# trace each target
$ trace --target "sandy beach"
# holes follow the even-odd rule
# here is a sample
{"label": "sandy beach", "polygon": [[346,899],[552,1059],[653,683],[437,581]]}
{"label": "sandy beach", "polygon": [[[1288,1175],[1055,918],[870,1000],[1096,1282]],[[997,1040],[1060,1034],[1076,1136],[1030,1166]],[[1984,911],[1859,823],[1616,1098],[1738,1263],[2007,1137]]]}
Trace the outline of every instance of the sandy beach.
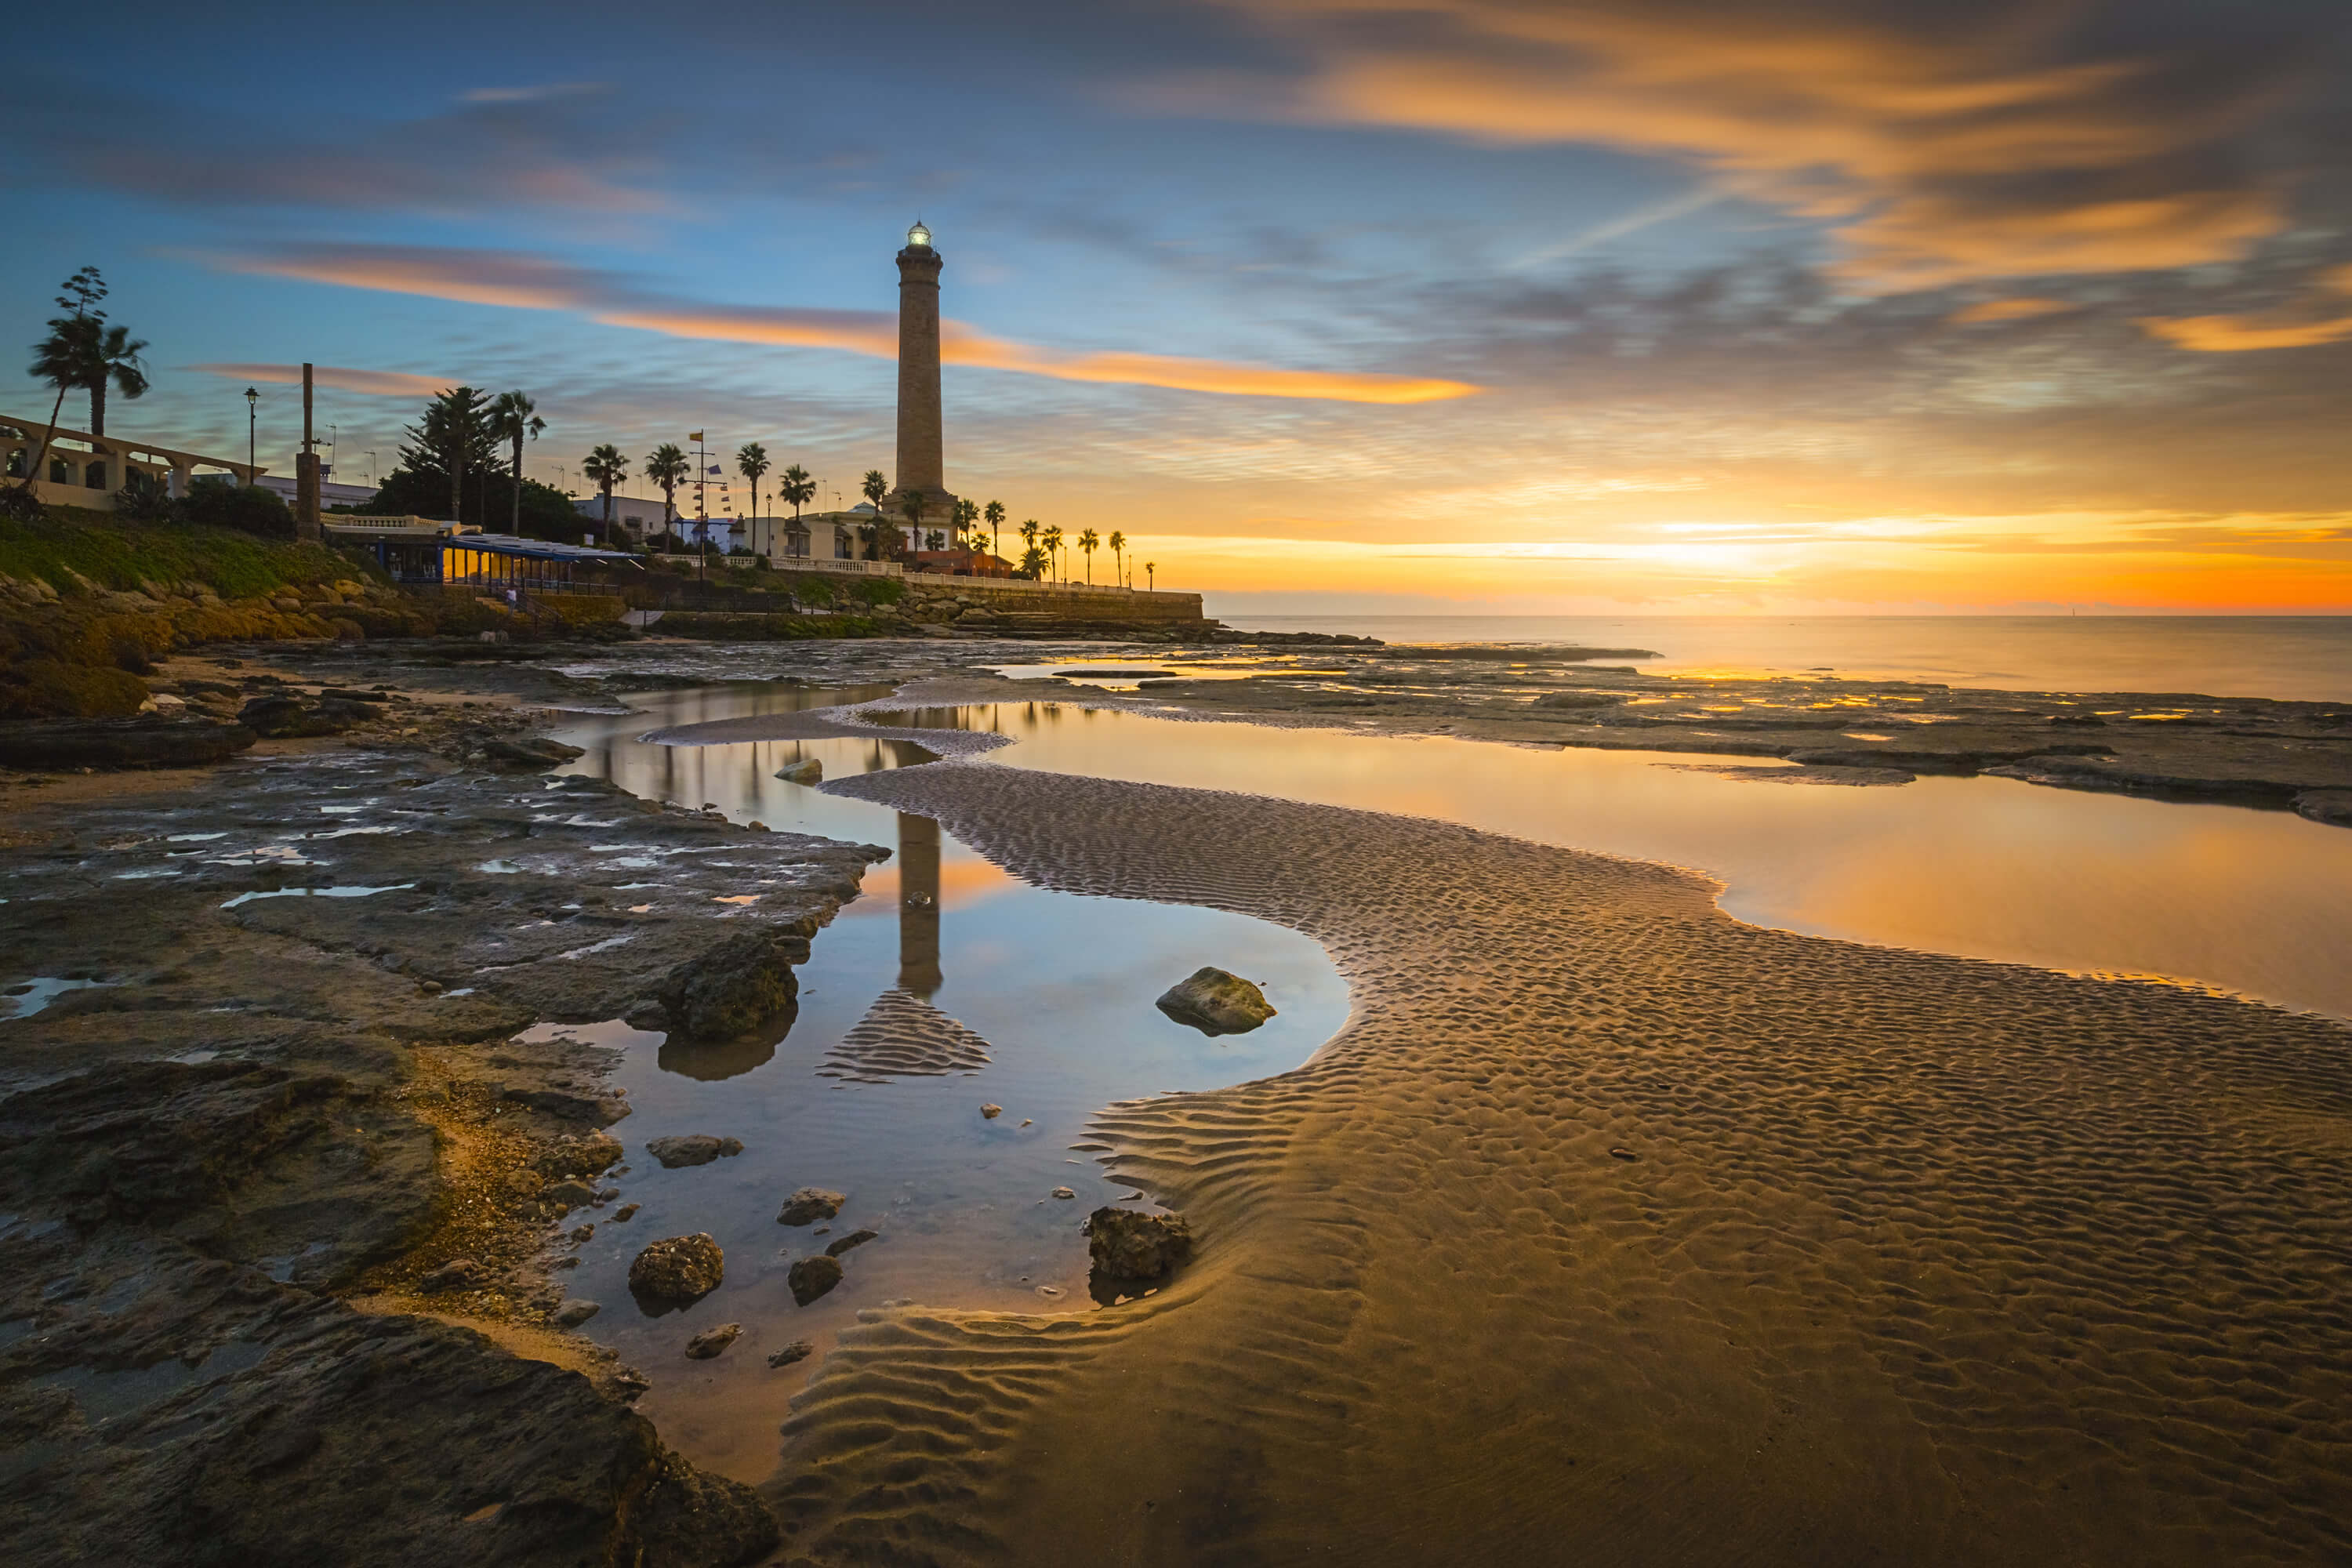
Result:
{"label": "sandy beach", "polygon": [[1029,879],[1071,890],[1211,904],[1296,927],[1327,945],[1354,989],[1356,1016],[1306,1068],[1225,1091],[1114,1106],[1099,1121],[1107,1159],[1196,1226],[1199,1259],[1153,1299],[1066,1319],[877,1310],[824,1367],[791,1422],[776,1499],[795,1547],[814,1561],[1095,1563],[2328,1562],[2352,1548],[2352,1028],[2215,997],[1798,937],[1730,921],[1698,878],[1436,824],[1249,798],[943,763],[833,786],[931,816]]}

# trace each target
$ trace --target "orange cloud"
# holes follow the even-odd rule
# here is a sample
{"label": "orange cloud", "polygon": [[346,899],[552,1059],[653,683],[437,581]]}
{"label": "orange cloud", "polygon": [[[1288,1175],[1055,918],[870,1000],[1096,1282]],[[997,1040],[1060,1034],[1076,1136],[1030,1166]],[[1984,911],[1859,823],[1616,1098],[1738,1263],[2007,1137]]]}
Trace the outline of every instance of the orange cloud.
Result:
{"label": "orange cloud", "polygon": [[[320,365],[313,367],[313,383],[318,387],[363,395],[409,398],[433,396],[458,384],[456,378],[435,377],[401,373]],[[228,363],[202,363],[189,368],[236,381],[279,384],[299,384],[302,377],[300,365]]]}
{"label": "orange cloud", "polygon": [[[885,312],[706,304],[642,294],[608,277],[560,262],[517,253],[372,246],[308,246],[222,260],[231,270],[504,308],[577,311],[603,324],[699,340],[824,348],[895,360],[898,347],[897,320]],[[1319,372],[1136,353],[1066,351],[1003,340],[952,320],[943,324],[943,361],[1076,382],[1141,385],[1224,395],[1397,405],[1460,398],[1482,390],[1467,382],[1381,374]]]}
{"label": "orange cloud", "polygon": [[1227,4],[1297,36],[1313,61],[1306,79],[1268,90],[1224,76],[1176,79],[1160,99],[1191,107],[1234,105],[1296,119],[1426,129],[1502,142],[1588,142],[1691,159],[1714,174],[1720,187],[1833,223],[1849,250],[1840,270],[1864,286],[1894,291],[2000,276],[2175,267],[2232,258],[2284,221],[2276,191],[2236,171],[2227,148],[2274,99],[2248,83],[2253,68],[2284,77],[2293,60],[2195,74],[2163,58],[2055,61],[2062,12],[2039,24],[2024,5],[1994,5],[1969,29],[1891,18],[1883,8],[1724,0],[1227,0]]}
{"label": "orange cloud", "polygon": [[[2223,314],[2180,318],[2142,317],[2137,323],[2151,335],[2195,352],[2229,353],[2317,346],[2352,339],[2352,313],[2314,319],[2306,310],[2231,316]],[[2320,286],[2338,293],[2352,294],[2352,265],[2330,270],[2317,280]]]}
{"label": "orange cloud", "polygon": [[1999,322],[2028,319],[2072,310],[2077,308],[2068,301],[2042,298],[2020,297],[1982,301],[1956,311],[1947,319],[1949,325],[1967,325]]}

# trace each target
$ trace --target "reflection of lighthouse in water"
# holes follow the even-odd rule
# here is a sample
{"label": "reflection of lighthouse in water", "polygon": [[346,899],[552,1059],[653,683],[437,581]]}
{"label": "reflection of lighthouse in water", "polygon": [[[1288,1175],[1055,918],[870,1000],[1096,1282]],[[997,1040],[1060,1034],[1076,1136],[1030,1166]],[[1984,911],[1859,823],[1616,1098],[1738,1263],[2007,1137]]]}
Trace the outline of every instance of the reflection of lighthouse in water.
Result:
{"label": "reflection of lighthouse in water", "polygon": [[900,963],[898,988],[919,997],[929,999],[941,986],[940,891],[940,828],[936,819],[901,813],[898,816]]}

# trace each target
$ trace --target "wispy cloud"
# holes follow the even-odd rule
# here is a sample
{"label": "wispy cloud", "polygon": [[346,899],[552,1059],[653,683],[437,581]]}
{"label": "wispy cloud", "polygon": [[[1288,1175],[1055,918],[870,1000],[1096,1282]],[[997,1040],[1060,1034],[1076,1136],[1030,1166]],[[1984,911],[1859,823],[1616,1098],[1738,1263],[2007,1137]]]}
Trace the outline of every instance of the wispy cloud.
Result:
{"label": "wispy cloud", "polygon": [[[646,290],[618,276],[522,253],[368,245],[309,245],[216,258],[229,270],[486,305],[575,312],[604,324],[699,340],[824,348],[887,358],[898,353],[897,320],[885,312],[731,305],[680,300]],[[946,362],[1077,382],[1141,385],[1224,395],[1392,405],[1450,400],[1481,390],[1468,382],[1385,374],[1304,370],[1139,353],[1064,350],[1000,339],[960,321],[943,327],[942,357]]]}
{"label": "wispy cloud", "polygon": [[2004,322],[2032,319],[2071,311],[2079,308],[2068,300],[2033,297],[2012,297],[1979,301],[1958,310],[1947,318],[1948,324],[1958,326]]}
{"label": "wispy cloud", "polygon": [[[2352,314],[2335,305],[2336,314],[2318,313],[2330,307],[2308,300],[2297,307],[2268,313],[2141,318],[2139,323],[2148,333],[2184,349],[2210,353],[2237,353],[2317,346],[2352,340]],[[2352,265],[2332,269],[2317,280],[2321,288],[2338,295],[2352,295]]]}
{"label": "wispy cloud", "polygon": [[1307,62],[1301,73],[1184,77],[1159,84],[1159,103],[1319,121],[1423,129],[1502,142],[1582,142],[1678,157],[1708,170],[1714,184],[1831,224],[1846,248],[1839,268],[1853,283],[1890,291],[2008,276],[2170,268],[2236,257],[2284,223],[2280,189],[2259,169],[2254,141],[2340,20],[2279,0],[2249,0],[2247,25],[2224,33],[2129,27],[2122,5],[2014,0],[1893,9],[1871,0],[1225,0],[1225,4],[1296,43]]}
{"label": "wispy cloud", "polygon": [[[402,398],[431,397],[458,383],[458,378],[314,364],[313,382],[317,387],[369,395]],[[278,384],[300,384],[300,365],[215,363],[194,364],[188,369],[236,381]]]}

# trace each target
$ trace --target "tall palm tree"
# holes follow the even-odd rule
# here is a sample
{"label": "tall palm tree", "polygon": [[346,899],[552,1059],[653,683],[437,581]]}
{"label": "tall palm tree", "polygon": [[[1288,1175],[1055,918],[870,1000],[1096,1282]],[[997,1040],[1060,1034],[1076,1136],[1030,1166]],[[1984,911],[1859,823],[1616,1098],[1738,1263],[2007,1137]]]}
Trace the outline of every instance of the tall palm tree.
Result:
{"label": "tall palm tree", "polygon": [[1155,563],[1147,562],[1142,565],[1147,574],[1147,591],[1155,591]]}
{"label": "tall palm tree", "polygon": [[746,443],[736,455],[738,471],[746,478],[752,493],[751,518],[756,523],[760,504],[760,481],[772,466],[767,451],[761,443]]}
{"label": "tall palm tree", "polygon": [[1094,529],[1089,528],[1081,531],[1076,542],[1077,546],[1086,557],[1086,579],[1087,585],[1091,585],[1091,555],[1101,544],[1100,537]]}
{"label": "tall palm tree", "polygon": [[613,444],[604,443],[594,447],[582,463],[583,475],[599,485],[603,498],[604,529],[607,544],[613,542],[613,492],[615,485],[627,478],[627,459]]}
{"label": "tall palm tree", "polygon": [[1064,544],[1064,533],[1058,524],[1046,529],[1042,535],[1042,542],[1049,557],[1054,563],[1055,575],[1058,579],[1061,575],[1058,555]]}
{"label": "tall palm tree", "polygon": [[1123,552],[1128,542],[1122,531],[1113,531],[1107,541],[1108,546],[1113,551],[1115,558],[1115,574],[1119,578],[1119,585],[1128,586],[1124,578]]}
{"label": "tall palm tree", "polygon": [[876,507],[878,511],[882,499],[887,493],[888,486],[887,479],[880,470],[868,470],[863,477],[861,488],[864,497]]}
{"label": "tall palm tree", "polygon": [[1042,581],[1049,564],[1046,553],[1035,545],[1032,544],[1024,549],[1018,569],[1018,573],[1033,581]]}
{"label": "tall palm tree", "polygon": [[511,443],[511,501],[510,531],[520,532],[520,500],[523,478],[523,447],[526,437],[535,438],[547,428],[545,421],[536,416],[534,401],[519,389],[499,394],[489,405],[489,416],[500,434]]}
{"label": "tall palm tree", "polygon": [[985,505],[982,514],[989,527],[990,534],[989,551],[992,555],[997,550],[996,538],[998,531],[1009,514],[1001,501],[992,500]]}
{"label": "tall palm tree", "polygon": [[126,328],[107,325],[101,313],[91,312],[52,319],[49,334],[35,346],[36,356],[28,373],[65,391],[72,388],[86,392],[89,401],[90,435],[104,436],[105,406],[109,383],[126,399],[138,399],[150,386],[139,356],[148,342],[129,338]]}
{"label": "tall palm tree", "polygon": [[11,515],[39,516],[37,487],[66,395],[79,383],[65,372],[64,364],[45,368],[49,344],[57,341],[60,332],[79,330],[76,324],[92,317],[102,322],[104,314],[96,306],[109,292],[97,268],[86,265],[65,281],[55,303],[70,315],[50,320],[51,337],[35,349],[40,356],[30,374],[48,381],[57,389],[50,418],[19,482],[6,493]]}
{"label": "tall palm tree", "polygon": [[669,531],[675,520],[675,488],[689,474],[691,464],[686,453],[676,443],[663,443],[645,459],[643,472],[646,479],[661,486],[665,499],[665,531]]}

